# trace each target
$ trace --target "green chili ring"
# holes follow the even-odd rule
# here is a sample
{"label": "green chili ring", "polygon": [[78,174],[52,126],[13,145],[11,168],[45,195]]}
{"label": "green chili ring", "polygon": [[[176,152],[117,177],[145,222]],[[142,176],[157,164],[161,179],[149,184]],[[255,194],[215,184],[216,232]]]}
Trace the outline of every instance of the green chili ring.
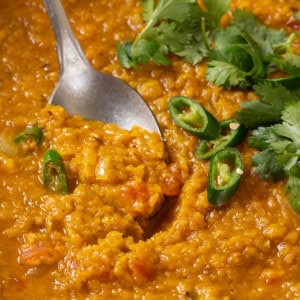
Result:
{"label": "green chili ring", "polygon": [[170,99],[168,103],[168,109],[174,122],[180,127],[190,133],[201,138],[211,140],[217,138],[220,134],[220,125],[214,116],[212,115],[200,104],[194,100],[187,97],[181,96],[177,96]]}
{"label": "green chili ring", "polygon": [[16,136],[13,141],[18,144],[23,142],[26,140],[31,139],[35,140],[37,145],[39,145],[42,141],[43,137],[43,133],[42,129],[37,126],[32,126],[34,127],[28,127]]}
{"label": "green chili ring", "polygon": [[58,152],[52,149],[50,149],[45,152],[43,159],[43,177],[44,185],[54,191],[59,192],[63,194],[68,194],[67,178],[65,169],[62,157],[61,156]]}
{"label": "green chili ring", "polygon": [[198,144],[195,153],[198,159],[202,160],[206,160],[211,158],[216,152],[226,147],[232,146],[232,147],[237,145],[243,141],[246,135],[247,130],[245,126],[240,124],[236,119],[232,118],[223,121],[220,123],[221,131],[222,135],[218,138],[212,141],[206,140],[201,140]]}
{"label": "green chili ring", "polygon": [[209,173],[208,177],[208,181],[207,192],[208,200],[212,205],[220,206],[226,203],[233,195],[236,191],[239,185],[240,180],[243,173],[244,168],[244,164],[243,159],[241,155],[237,149],[229,147],[227,147],[215,153],[211,160]]}

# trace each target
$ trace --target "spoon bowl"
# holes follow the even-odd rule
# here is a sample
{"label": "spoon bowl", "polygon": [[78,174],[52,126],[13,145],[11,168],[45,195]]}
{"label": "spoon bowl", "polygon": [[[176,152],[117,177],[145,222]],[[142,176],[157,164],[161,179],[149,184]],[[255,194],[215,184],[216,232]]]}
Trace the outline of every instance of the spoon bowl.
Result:
{"label": "spoon bowl", "polygon": [[60,70],[60,77],[52,94],[49,98],[48,103],[62,106],[68,112],[73,115],[78,113],[87,119],[99,120],[106,123],[115,123],[124,129],[129,129],[133,126],[136,125],[150,131],[154,131],[161,135],[160,129],[154,116],[148,105],[138,93],[126,83],[116,77],[96,71],[90,64],[86,58],[72,30],[64,9],[60,0],[43,0],[56,38],[57,51]]}

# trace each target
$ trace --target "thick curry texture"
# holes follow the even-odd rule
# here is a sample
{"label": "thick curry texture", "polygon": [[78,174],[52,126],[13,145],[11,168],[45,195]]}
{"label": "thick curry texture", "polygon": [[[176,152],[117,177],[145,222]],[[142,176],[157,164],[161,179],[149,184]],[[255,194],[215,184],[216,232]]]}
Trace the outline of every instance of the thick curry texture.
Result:
{"label": "thick curry texture", "polygon": [[[70,116],[61,108],[46,105],[58,77],[58,67],[53,34],[41,0],[0,0],[0,136],[8,145],[0,154],[0,299],[300,299],[300,217],[290,207],[284,192],[284,182],[261,181],[253,172],[251,158],[253,153],[246,141],[238,147],[245,161],[245,171],[239,189],[228,204],[218,208],[208,204],[206,193],[208,162],[198,161],[193,154],[198,140],[179,129],[172,121],[167,111],[167,102],[172,96],[183,95],[196,99],[220,121],[233,116],[243,102],[255,97],[252,92],[222,89],[205,81],[206,62],[193,66],[175,57],[171,58],[172,64],[167,67],[148,65],[136,70],[123,70],[116,59],[116,43],[134,39],[144,26],[139,1],[129,0],[67,0],[63,2],[74,30],[91,64],[97,69],[120,78],[140,92],[155,114],[162,130],[165,145],[157,135],[138,128],[127,131],[119,129],[116,125],[84,120],[79,116]],[[300,29],[293,16],[300,8],[300,2],[296,0],[233,0],[230,7],[250,9],[267,25],[277,28],[282,27],[288,31]],[[69,194],[62,195],[43,186],[41,173],[43,153],[50,148],[56,149],[63,157],[68,177]],[[17,146],[11,142],[15,135],[29,125],[37,125],[44,130],[44,139],[41,145],[30,142]],[[295,42],[294,49],[299,52],[300,45]],[[162,217],[156,215],[163,208]],[[225,25],[230,14],[223,21]]]}

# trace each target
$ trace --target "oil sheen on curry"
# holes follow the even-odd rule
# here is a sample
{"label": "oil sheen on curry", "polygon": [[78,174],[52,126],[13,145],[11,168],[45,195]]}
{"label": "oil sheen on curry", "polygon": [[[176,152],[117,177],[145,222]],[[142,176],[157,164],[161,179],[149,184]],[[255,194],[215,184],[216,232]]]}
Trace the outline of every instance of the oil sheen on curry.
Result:
{"label": "oil sheen on curry", "polygon": [[[152,62],[135,68],[123,69],[117,57],[117,44],[128,40],[133,41],[145,26],[140,0],[62,0],[73,28],[88,59],[95,68],[124,80],[140,93],[155,114],[164,138],[138,127],[128,130],[120,129],[117,125],[82,119],[80,115],[70,116],[63,108],[46,104],[58,78],[58,66],[53,33],[42,0],[0,0],[0,242],[0,299],[7,299],[258,299],[300,299],[300,216],[289,205],[285,191],[286,180],[262,180],[253,170],[251,158],[256,150],[250,147],[246,139],[236,147],[244,160],[243,175],[236,191],[227,203],[219,207],[208,202],[207,190],[210,161],[197,159],[195,152],[199,139],[176,125],[168,110],[168,102],[174,95],[194,99],[219,121],[232,118],[244,102],[255,98],[253,90],[236,88],[222,88],[206,80],[207,61],[192,64],[175,55],[168,55],[169,66],[156,65]],[[300,9],[300,0],[231,0],[230,10],[221,21],[225,27],[236,8],[244,8],[252,12],[263,23],[273,28],[282,28],[287,32],[299,30],[300,24],[294,16]],[[300,43],[296,37],[293,41],[293,50],[300,53]]]}

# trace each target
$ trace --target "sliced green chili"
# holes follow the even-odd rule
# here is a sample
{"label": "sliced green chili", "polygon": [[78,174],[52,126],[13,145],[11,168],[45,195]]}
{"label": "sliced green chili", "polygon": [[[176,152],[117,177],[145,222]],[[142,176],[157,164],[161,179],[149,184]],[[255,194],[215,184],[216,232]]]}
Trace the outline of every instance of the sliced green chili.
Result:
{"label": "sliced green chili", "polygon": [[37,126],[32,126],[34,127],[28,127],[15,137],[13,141],[16,143],[21,143],[25,141],[25,140],[32,139],[36,141],[37,145],[39,145],[42,141],[43,137],[43,133],[42,129]]}
{"label": "sliced green chili", "polygon": [[49,188],[57,192],[64,193],[62,194],[67,194],[68,190],[67,183],[67,178],[65,169],[62,157],[61,156],[58,152],[52,149],[50,149],[45,152],[43,159],[43,177],[44,185]]}
{"label": "sliced green chili", "polygon": [[241,155],[237,149],[229,147],[227,147],[215,153],[211,160],[209,173],[208,177],[208,181],[207,192],[208,199],[211,204],[219,206],[225,204],[233,195],[236,191],[238,187],[244,168],[244,164],[243,159]]}
{"label": "sliced green chili", "polygon": [[232,147],[237,145],[242,142],[245,137],[246,133],[246,127],[238,122],[235,118],[225,120],[220,123],[221,131],[221,136],[216,139],[210,141],[208,140],[203,140],[203,139],[199,142],[195,153],[198,159],[202,160],[206,160],[211,158],[213,154],[222,149],[226,147],[232,146]]}
{"label": "sliced green chili", "polygon": [[177,96],[170,99],[168,103],[168,109],[175,123],[180,127],[188,132],[192,134],[208,140],[214,139],[218,137],[220,133],[220,126],[218,122],[213,115],[212,115],[200,104],[194,100],[190,98],[182,96]]}

